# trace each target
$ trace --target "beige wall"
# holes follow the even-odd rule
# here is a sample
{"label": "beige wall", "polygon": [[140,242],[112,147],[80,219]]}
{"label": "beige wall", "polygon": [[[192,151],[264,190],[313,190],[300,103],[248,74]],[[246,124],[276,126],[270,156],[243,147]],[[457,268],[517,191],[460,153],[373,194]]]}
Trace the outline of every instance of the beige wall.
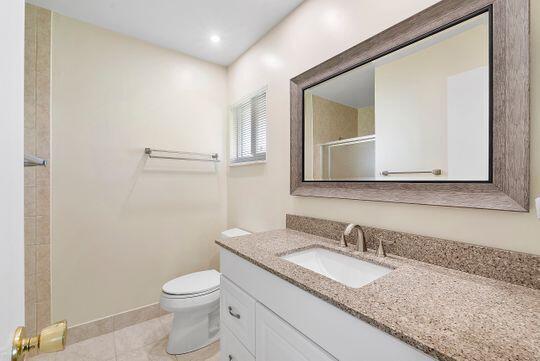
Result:
{"label": "beige wall", "polygon": [[[399,175],[400,179],[435,179],[448,178],[448,141],[460,142],[460,139],[448,139],[447,108],[447,89],[449,77],[479,68],[488,73],[489,55],[489,37],[487,24],[481,24],[415,53],[375,68],[376,155],[376,174],[380,179],[388,178],[380,175],[383,170],[419,170],[442,169],[442,176],[413,174],[409,175]],[[487,143],[488,133],[487,128],[484,134],[475,134],[478,142]],[[488,160],[489,156],[487,146],[483,157]],[[488,83],[485,87],[486,97],[488,92]],[[487,123],[488,113],[484,119],[479,118]],[[392,177],[393,180],[398,179],[397,175]],[[473,159],[478,156],[470,154]],[[482,99],[476,99],[480,104]]]}
{"label": "beige wall", "polygon": [[[347,200],[293,197],[289,195],[289,79],[430,5],[438,0],[311,0],[303,4],[247,52],[229,68],[229,99],[235,99],[268,84],[268,162],[265,166],[241,167],[229,170],[228,189],[229,224],[257,231],[284,227],[284,214],[288,212],[311,216],[355,222],[362,224],[468,242],[514,250],[540,254],[540,221],[536,219],[534,213],[519,213],[400,204],[366,202]],[[531,19],[532,33],[531,45],[532,57],[531,74],[532,78],[531,171],[531,195],[540,196],[540,37],[540,2],[532,1]]]}
{"label": "beige wall", "polygon": [[53,319],[67,319],[73,325],[159,301],[162,283],[182,274],[217,266],[217,253],[213,241],[226,224],[226,178],[224,164],[182,162],[169,160],[147,160],[143,153],[144,147],[202,152],[218,152],[224,159],[226,134],[226,69],[201,61],[53,13],[52,50],[52,311]]}

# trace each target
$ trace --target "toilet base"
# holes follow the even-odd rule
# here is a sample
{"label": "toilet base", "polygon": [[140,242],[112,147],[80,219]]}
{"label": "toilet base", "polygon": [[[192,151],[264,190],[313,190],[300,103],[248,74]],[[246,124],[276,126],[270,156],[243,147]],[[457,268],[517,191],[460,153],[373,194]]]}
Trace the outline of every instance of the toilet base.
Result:
{"label": "toilet base", "polygon": [[206,307],[202,307],[197,310],[185,310],[174,313],[173,323],[167,346],[167,353],[174,355],[182,354],[194,351],[204,347],[218,340],[219,338],[219,301],[212,304],[210,308]]}

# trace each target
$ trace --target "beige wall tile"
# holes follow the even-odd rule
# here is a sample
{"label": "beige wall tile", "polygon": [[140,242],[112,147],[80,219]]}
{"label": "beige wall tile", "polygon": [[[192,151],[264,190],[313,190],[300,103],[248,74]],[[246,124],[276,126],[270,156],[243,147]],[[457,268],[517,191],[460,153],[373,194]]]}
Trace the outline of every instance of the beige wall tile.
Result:
{"label": "beige wall tile", "polygon": [[24,224],[24,228],[25,234],[24,236],[25,240],[25,244],[29,245],[36,244],[36,218],[34,217],[25,217]]}
{"label": "beige wall tile", "polygon": [[49,187],[44,187],[38,186],[40,187],[36,187],[36,215],[50,217],[50,191]]}
{"label": "beige wall tile", "polygon": [[[50,274],[50,171],[48,167],[25,168],[25,298],[25,302],[27,325],[31,324],[30,335],[50,323],[51,286]],[[50,154],[50,25],[51,15],[50,11],[26,4],[25,26],[25,152],[48,159]]]}
{"label": "beige wall tile", "polygon": [[36,333],[36,307],[35,302],[26,302],[25,305],[25,325],[27,328],[27,334],[30,335],[35,335]]}
{"label": "beige wall tile", "polygon": [[37,302],[42,304],[44,308],[47,303],[50,309],[51,292],[51,288],[50,273],[36,273],[36,290]]}
{"label": "beige wall tile", "polygon": [[50,302],[46,302],[42,303],[36,303],[36,326],[38,331],[43,329],[51,324],[50,315]]}
{"label": "beige wall tile", "polygon": [[109,333],[113,332],[113,316],[106,318],[75,326],[69,328],[68,333],[68,343],[71,344],[77,343],[88,339]]}
{"label": "beige wall tile", "polygon": [[[50,157],[50,137],[49,130],[45,129],[37,128],[36,133],[36,137],[35,152],[37,156],[48,160]],[[40,115],[36,116],[39,120]],[[48,121],[48,116],[47,119]]]}
{"label": "beige wall tile", "polygon": [[113,316],[114,320],[114,329],[117,330],[149,320],[156,318],[160,316],[160,307],[158,303],[147,306],[119,314]]}
{"label": "beige wall tile", "polygon": [[34,6],[26,5],[25,22],[25,76],[24,99],[24,110],[25,128],[35,128],[35,90],[36,54],[36,21],[35,23],[36,10]]}
{"label": "beige wall tile", "polygon": [[[42,132],[45,136],[46,131],[47,142],[49,139],[49,135],[48,133],[50,129],[50,104],[48,103],[43,104],[39,99],[43,99],[43,95],[39,95],[41,96],[37,98],[36,111],[36,129]],[[39,145],[39,138],[38,143]]]}
{"label": "beige wall tile", "polygon": [[36,28],[36,19],[37,7],[33,5],[26,3],[25,6],[25,31],[27,32],[32,30]]}
{"label": "beige wall tile", "polygon": [[[48,131],[50,128],[50,60],[51,56],[50,54],[51,44],[50,40],[51,34],[51,15],[50,11],[41,8],[37,10],[37,28],[36,39],[37,39],[36,62],[36,128]],[[50,138],[47,135],[47,140]]]}
{"label": "beige wall tile", "polygon": [[36,279],[36,275],[34,274],[25,274],[25,302],[31,303],[35,303],[37,299]]}
{"label": "beige wall tile", "polygon": [[27,186],[36,186],[36,168],[34,167],[25,167],[24,170],[24,185]]}
{"label": "beige wall tile", "polygon": [[36,214],[36,187],[25,187],[24,192],[25,192],[24,199],[24,212],[25,216],[35,216]]}
{"label": "beige wall tile", "polygon": [[49,244],[50,242],[50,221],[49,217],[45,216],[37,216],[36,219],[36,243],[39,244]]}
{"label": "beige wall tile", "polygon": [[45,274],[50,275],[50,244],[41,244],[36,246],[36,273],[41,274]]}
{"label": "beige wall tile", "polygon": [[29,71],[25,71],[25,79],[24,102],[24,123],[25,129],[34,129],[36,122],[36,113],[35,90],[35,76],[31,70],[27,70]]}
{"label": "beige wall tile", "polygon": [[48,160],[48,165],[44,167],[37,167],[36,170],[36,185],[38,186],[49,187],[50,189],[50,171],[51,163],[50,158],[46,160]]}
{"label": "beige wall tile", "polygon": [[35,154],[36,152],[37,147],[36,136],[36,132],[34,128],[25,128],[24,131],[24,152],[30,154]]}
{"label": "beige wall tile", "polygon": [[37,246],[35,245],[26,245],[25,248],[25,273],[30,275],[36,273],[37,265],[36,261],[37,257]]}

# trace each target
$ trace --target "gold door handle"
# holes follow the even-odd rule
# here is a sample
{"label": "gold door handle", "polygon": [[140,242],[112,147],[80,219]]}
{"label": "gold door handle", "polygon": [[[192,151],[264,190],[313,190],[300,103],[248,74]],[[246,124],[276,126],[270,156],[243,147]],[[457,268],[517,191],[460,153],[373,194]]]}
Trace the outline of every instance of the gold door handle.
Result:
{"label": "gold door handle", "polygon": [[26,327],[18,327],[15,332],[12,344],[12,348],[11,361],[24,361],[27,354],[34,349],[41,353],[49,353],[64,350],[65,346],[67,331],[67,321],[64,320],[47,327],[41,331],[39,335],[32,337],[26,337]]}

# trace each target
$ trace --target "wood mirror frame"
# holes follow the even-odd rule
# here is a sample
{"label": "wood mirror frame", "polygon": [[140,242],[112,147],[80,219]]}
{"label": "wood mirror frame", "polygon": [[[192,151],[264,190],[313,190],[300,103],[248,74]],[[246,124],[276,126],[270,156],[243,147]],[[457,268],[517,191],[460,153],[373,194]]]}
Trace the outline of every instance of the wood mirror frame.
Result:
{"label": "wood mirror frame", "polygon": [[[529,51],[529,0],[444,0],[370,38],[305,72],[291,79],[290,170],[290,193],[295,196],[321,197],[473,208],[529,212]],[[453,24],[487,10],[491,13],[492,60],[491,99],[492,130],[491,163],[492,174],[491,182],[424,183],[420,182],[361,182],[304,181],[303,175],[304,129],[303,109],[304,105],[304,90],[325,80],[329,79],[432,34]]]}

